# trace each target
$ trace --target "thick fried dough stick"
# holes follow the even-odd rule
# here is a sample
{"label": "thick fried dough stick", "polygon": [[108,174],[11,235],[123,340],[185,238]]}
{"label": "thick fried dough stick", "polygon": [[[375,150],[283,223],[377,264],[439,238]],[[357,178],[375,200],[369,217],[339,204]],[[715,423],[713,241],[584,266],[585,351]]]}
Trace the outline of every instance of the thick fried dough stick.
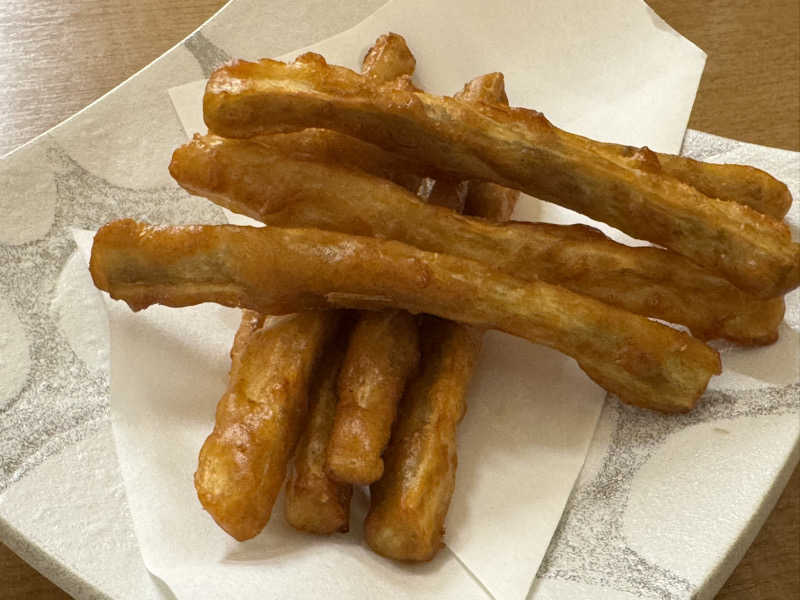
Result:
{"label": "thick fried dough stick", "polygon": [[301,431],[306,413],[308,386],[313,367],[327,339],[335,328],[338,316],[335,312],[306,312],[273,322],[260,314],[245,310],[231,353],[232,363],[228,388],[217,407],[215,427],[200,451],[198,468],[195,474],[195,487],[201,503],[221,528],[239,541],[255,537],[266,524],[286,474],[287,465]]}
{"label": "thick fried dough stick", "polygon": [[344,355],[346,337],[341,332],[322,355],[311,385],[309,415],[306,427],[298,443],[292,468],[287,482],[285,511],[287,520],[294,528],[317,534],[327,534],[348,531],[352,486],[334,481],[325,472],[326,450],[332,429],[338,398],[337,383]]}
{"label": "thick fried dough stick", "polygon": [[398,419],[384,457],[386,467],[383,477],[371,486],[370,509],[365,522],[365,539],[373,550],[388,558],[417,561],[431,560],[442,545],[445,520],[454,488],[457,463],[456,428],[466,409],[464,398],[480,351],[482,331],[476,328],[425,316],[420,329],[422,352],[421,373],[410,382],[400,406]]}
{"label": "thick fried dough stick", "polygon": [[407,311],[390,310],[386,311],[364,311],[352,334],[338,383],[339,399],[332,433],[328,444],[326,465],[329,474],[338,481],[364,485],[372,483],[381,477],[384,468],[381,456],[389,440],[398,405],[408,378],[417,367],[419,360],[417,322]]}
{"label": "thick fried dough stick", "polygon": [[[339,399],[327,448],[326,468],[330,476],[339,481],[363,485],[371,483],[381,476],[383,469],[381,455],[388,441],[397,406],[410,373],[415,369],[419,359],[416,319],[406,311],[388,310],[379,312],[363,311],[351,335],[338,383]],[[415,62],[402,37],[390,34],[379,38],[366,56],[362,68],[366,74],[379,82],[412,75]],[[434,192],[440,187],[437,182]]]}
{"label": "thick fried dough stick", "polygon": [[[171,168],[172,175],[187,190],[233,210],[274,226],[311,227],[398,240],[425,250],[446,253],[484,262],[513,276],[528,280],[542,279],[643,315],[688,326],[695,336],[705,339],[722,337],[744,344],[774,343],[784,310],[783,299],[758,300],[743,292],[718,275],[700,267],[685,258],[662,249],[624,246],[611,240],[595,229],[583,226],[562,226],[540,223],[493,224],[422,203],[410,193],[389,182],[331,164],[294,160],[247,141],[201,136],[174,152]],[[471,182],[467,208],[495,217],[502,207],[512,203],[514,194],[493,184]]]}
{"label": "thick fried dough stick", "polygon": [[554,128],[540,113],[492,104],[474,104],[412,90],[381,86],[345,68],[327,65],[321,56],[306,53],[291,64],[268,60],[252,63],[242,61],[219,68],[209,80],[204,98],[204,117],[210,129],[229,138],[245,138],[264,133],[319,127],[341,131],[407,156],[416,156],[458,178],[488,180],[562,205],[619,228],[633,236],[665,246],[720,274],[742,289],[762,298],[779,296],[800,284],[800,244],[792,244],[787,226],[742,204],[709,198],[692,187],[661,172],[650,160],[608,159],[614,152],[613,146],[598,154],[598,143]]}
{"label": "thick fried dough stick", "polygon": [[[426,316],[420,326],[422,357],[420,374],[410,382],[400,406],[398,419],[384,457],[385,468],[383,477],[371,486],[370,509],[365,522],[365,539],[370,547],[381,555],[398,560],[430,560],[443,545],[444,525],[454,488],[457,463],[456,428],[466,411],[465,396],[480,351],[482,331],[477,328]],[[505,222],[511,215],[520,193],[489,183],[473,183],[469,188],[467,209],[475,215]],[[470,101],[494,101],[506,103],[502,74],[495,73],[472,80],[458,96]]]}
{"label": "thick fried dough stick", "polygon": [[685,333],[544,282],[523,282],[475,261],[423,251],[401,243],[311,229],[255,228],[228,225],[214,226],[153,227],[127,219],[106,224],[94,237],[90,269],[95,285],[138,311],[156,303],[177,307],[212,302],[273,315],[328,308],[398,308],[503,331],[552,347],[574,358],[590,377],[626,402],[665,411],[691,410],[713,374],[721,372],[718,353]]}

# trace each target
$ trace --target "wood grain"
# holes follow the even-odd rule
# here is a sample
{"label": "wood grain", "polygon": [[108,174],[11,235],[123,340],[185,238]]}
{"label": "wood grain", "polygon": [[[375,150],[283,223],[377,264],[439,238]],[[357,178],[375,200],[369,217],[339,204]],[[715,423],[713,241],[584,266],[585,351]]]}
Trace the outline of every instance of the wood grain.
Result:
{"label": "wood grain", "polygon": [[[140,69],[192,31],[225,3],[219,0],[7,0],[0,4],[0,100],[5,110],[0,125],[0,155],[60,122]],[[692,128],[761,144],[800,150],[800,3],[796,0],[768,0],[752,3],[735,0],[649,0],[652,7],[678,31],[699,45],[709,56],[690,122]],[[774,511],[739,566],[718,596],[719,600],[771,600],[800,598],[800,469],[794,474]],[[35,598],[46,600],[62,599],[68,596],[37,573],[4,546],[0,544],[0,600]]]}
{"label": "wood grain", "polygon": [[797,0],[762,0],[754,3],[737,0],[651,0],[647,3],[672,27],[706,51],[708,57],[690,122],[691,128],[745,141],[800,151],[800,4]]}

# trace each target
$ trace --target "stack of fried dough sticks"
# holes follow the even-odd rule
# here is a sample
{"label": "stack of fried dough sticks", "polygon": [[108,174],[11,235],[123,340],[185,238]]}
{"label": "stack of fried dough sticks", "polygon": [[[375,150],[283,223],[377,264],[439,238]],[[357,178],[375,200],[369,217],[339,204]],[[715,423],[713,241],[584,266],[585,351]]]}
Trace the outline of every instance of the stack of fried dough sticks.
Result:
{"label": "stack of fried dough sticks", "polygon": [[[138,310],[155,303],[178,307],[210,301],[245,309],[232,347],[229,385],[217,408],[215,428],[201,449],[195,483],[200,502],[225,531],[242,541],[262,531],[286,479],[286,518],[297,529],[323,534],[348,530],[352,485],[370,485],[370,506],[365,525],[366,542],[379,554],[400,560],[429,560],[442,545],[445,519],[456,479],[456,428],[465,411],[465,396],[485,328],[495,328],[557,349],[573,358],[592,379],[627,403],[666,412],[690,411],[720,367],[719,355],[703,341],[721,337],[745,346],[774,343],[784,310],[783,295],[800,282],[800,250],[781,221],[792,201],[786,186],[758,169],[735,165],[712,165],[648,150],[598,142],[559,130],[538,113],[508,106],[501,73],[478,76],[452,98],[428,95],[410,83],[416,62],[401,36],[388,33],[369,50],[360,75],[309,53],[288,64],[269,60],[229,63],[212,74],[203,100],[208,132],[175,151],[169,171],[185,190],[271,226],[263,228],[228,226],[154,227],[124,219],[104,226],[95,238],[90,268],[96,285]],[[590,227],[508,222],[520,191],[566,206],[654,244],[648,247],[625,247]],[[661,322],[683,325],[690,334]]]}

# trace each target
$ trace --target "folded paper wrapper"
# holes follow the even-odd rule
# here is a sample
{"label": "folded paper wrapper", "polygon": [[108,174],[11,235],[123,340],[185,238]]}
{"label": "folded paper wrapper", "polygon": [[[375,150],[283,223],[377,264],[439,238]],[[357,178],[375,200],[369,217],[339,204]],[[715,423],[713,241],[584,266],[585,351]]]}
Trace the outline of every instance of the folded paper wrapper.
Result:
{"label": "folded paper wrapper", "polygon": [[[220,530],[200,506],[191,483],[199,449],[213,426],[214,407],[225,389],[231,343],[240,312],[210,304],[178,310],[156,306],[134,315],[123,303],[107,301],[111,330],[111,406],[117,451],[139,545],[148,570],[165,582],[177,597],[376,598],[525,598],[586,456],[605,393],[579,370],[574,361],[553,351],[497,332],[488,333],[468,399],[469,409],[459,431],[459,464],[456,489],[447,523],[446,546],[430,564],[401,565],[376,556],[364,545],[361,528],[369,498],[362,489],[354,497],[350,534],[319,538],[296,532],[285,524],[280,500],[264,533],[241,544]],[[501,11],[480,1],[427,3],[397,0],[386,5],[356,27],[307,49],[321,52],[330,62],[357,69],[367,47],[381,34],[391,30],[403,34],[418,60],[417,84],[434,93],[454,93],[469,79],[484,72],[504,71],[511,104],[541,109],[555,124],[585,136],[678,152],[705,60],[704,53],[670,29],[641,2],[509,3]],[[205,131],[200,112],[202,81],[169,91],[187,134]],[[569,211],[525,197],[514,218],[566,223],[584,220]],[[79,248],[88,257],[92,234],[75,232]]]}

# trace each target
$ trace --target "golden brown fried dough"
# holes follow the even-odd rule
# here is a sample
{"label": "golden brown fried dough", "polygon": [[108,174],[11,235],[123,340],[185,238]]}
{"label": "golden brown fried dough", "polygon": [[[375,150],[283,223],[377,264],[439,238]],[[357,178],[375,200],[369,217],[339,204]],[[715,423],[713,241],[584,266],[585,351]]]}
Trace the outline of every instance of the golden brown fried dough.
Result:
{"label": "golden brown fried dough", "polygon": [[266,524],[286,474],[287,466],[306,416],[308,385],[313,367],[327,339],[334,329],[338,316],[333,312],[308,312],[287,317],[274,322],[257,313],[245,311],[231,352],[232,362],[228,388],[217,407],[215,427],[201,449],[195,480],[196,490],[201,503],[222,529],[240,541],[255,537]]}
{"label": "golden brown fried dough", "polygon": [[419,561],[430,560],[443,544],[444,524],[454,487],[457,462],[456,443],[456,427],[465,412],[465,395],[480,349],[481,330],[431,317],[425,317],[420,329],[422,352],[421,373],[410,382],[400,407],[400,415],[384,457],[386,467],[383,477],[371,486],[370,510],[365,522],[365,538],[370,547],[381,555],[394,559]]}
{"label": "golden brown fried dough", "polygon": [[[750,166],[731,164],[712,164],[681,156],[662,153],[656,153],[661,169],[667,174],[694,187],[706,196],[745,204],[758,211],[779,220],[785,216],[792,204],[792,196],[787,186],[762,170]],[[625,152],[632,152],[629,147]]]}
{"label": "golden brown fried dough", "polygon": [[257,63],[241,61],[219,68],[210,78],[204,98],[204,117],[210,129],[228,137],[240,138],[313,126],[338,130],[402,154],[424,160],[460,179],[480,179],[511,187],[583,213],[635,236],[668,248],[720,274],[745,291],[762,298],[779,296],[800,284],[800,245],[792,243],[787,226],[742,204],[709,198],[693,187],[665,174],[642,152],[642,161],[620,156],[611,161],[613,146],[600,154],[595,149],[600,144],[553,127],[540,113],[492,104],[466,102],[409,89],[379,85],[346,68],[327,65],[321,56],[306,54],[290,65],[265,59]]}
{"label": "golden brown fried dough", "polygon": [[[529,280],[542,279],[640,314],[688,326],[695,336],[705,339],[722,337],[744,344],[774,343],[784,310],[783,298],[759,300],[741,291],[725,279],[676,254],[657,248],[629,247],[612,241],[597,230],[584,226],[562,226],[540,223],[493,224],[422,203],[411,194],[390,182],[331,164],[296,160],[245,140],[230,140],[205,135],[174,151],[171,172],[184,188],[230,209],[274,226],[311,227],[397,240],[430,251],[441,252],[481,261],[516,277]],[[470,182],[468,209],[493,217],[505,218],[517,195],[495,184]]]}
{"label": "golden brown fried dough", "polygon": [[[476,328],[427,316],[419,327],[422,350],[420,374],[410,382],[403,399],[391,441],[384,455],[384,476],[371,487],[370,509],[365,524],[365,540],[372,549],[384,556],[399,560],[430,560],[443,544],[444,524],[453,492],[457,465],[456,428],[465,411],[465,395],[480,349],[481,331]],[[472,214],[503,221],[510,217],[520,193],[490,183],[472,182],[469,187]],[[470,100],[507,103],[502,74],[493,73],[471,80],[457,96]]]}
{"label": "golden brown fried dough", "polygon": [[416,191],[421,184],[424,175],[435,174],[434,170],[394,153],[388,152],[377,146],[335,131],[322,129],[307,129],[297,132],[259,136],[251,140],[273,151],[302,160],[309,160],[340,165],[365,172],[391,181],[412,191]]}
{"label": "golden brown fried dough", "polygon": [[[335,348],[329,358],[334,364],[323,364],[313,393],[318,398],[304,434],[287,490],[286,518],[297,528],[316,533],[330,533],[337,530],[347,530],[351,486],[333,481],[324,473],[326,449],[334,429],[333,425],[337,412],[338,395],[336,387],[341,364],[341,348]],[[265,136],[258,140],[263,145],[290,153],[294,156],[310,156],[317,160],[326,160],[349,167],[363,170],[395,181],[413,191],[419,188],[422,180],[403,160],[365,142],[327,130],[306,130],[292,134]],[[367,55],[363,68],[365,73],[377,81],[385,81],[413,73],[415,61],[401,35],[389,34],[380,37]],[[352,346],[348,351],[348,356],[355,350]]]}
{"label": "golden brown fried dough", "polygon": [[392,81],[405,75],[409,76],[413,74],[416,64],[416,60],[407,45],[403,37],[395,33],[389,33],[380,36],[366,54],[362,63],[362,72],[368,77],[380,83]]}
{"label": "golden brown fried dough", "polygon": [[427,314],[482,327],[498,329],[551,347],[573,357],[591,378],[626,402],[663,411],[685,411],[691,409],[704,390],[711,376],[721,371],[718,353],[685,333],[541,281],[526,282],[496,271],[481,263],[448,255],[426,252],[401,243],[318,230],[221,226],[152,227],[129,219],[106,224],[95,236],[89,268],[96,286],[138,311],[156,303],[177,307],[209,302],[255,310],[265,314],[284,314],[325,308],[398,309]]}
{"label": "golden brown fried dough", "polygon": [[[380,457],[387,442],[398,403],[410,371],[415,367],[418,360],[418,346],[416,320],[405,311],[385,311],[377,314],[366,311],[359,318],[350,339],[338,386],[340,397],[327,450],[327,468],[331,476],[340,481],[366,485],[380,476],[383,467]],[[415,63],[402,37],[391,34],[380,38],[368,53],[363,66],[364,71],[374,79],[384,81],[413,73]]]}
{"label": "golden brown fried dough", "polygon": [[[491,183],[472,181],[468,188],[463,209],[464,214],[478,217],[497,222],[504,222],[510,219],[520,195],[519,191]],[[498,103],[507,106],[508,100],[504,85],[504,76],[500,73],[492,73],[475,78],[467,83],[454,97],[467,102],[475,102]]]}
{"label": "golden brown fried dough", "polygon": [[463,211],[468,193],[469,187],[468,182],[464,181],[460,182],[447,178],[440,178],[435,181],[433,188],[427,199],[427,203],[433,205],[446,208],[455,212],[459,213]]}
{"label": "golden brown fried dough", "polygon": [[353,330],[338,384],[339,399],[332,433],[327,448],[327,471],[335,480],[362,485],[370,484],[380,478],[383,473],[382,453],[388,442],[399,402],[408,378],[416,368],[419,360],[417,325],[414,317],[405,311],[390,310],[374,312],[365,311]]}
{"label": "golden brown fried dough", "polygon": [[728,201],[737,202],[780,221],[788,211],[792,201],[791,194],[787,186],[764,171],[746,165],[706,163],[682,156],[654,152],[646,147],[641,148],[616,144],[598,142],[587,138],[575,137],[573,141],[584,146],[589,152],[594,152],[613,162],[635,169],[643,170],[655,174],[662,173],[693,187],[707,197]]}
{"label": "golden brown fried dough", "polygon": [[337,383],[345,351],[345,344],[341,340],[330,345],[321,357],[312,381],[309,397],[309,417],[304,431],[298,443],[292,468],[287,482],[285,511],[287,520],[294,528],[312,533],[325,534],[348,531],[350,503],[353,486],[335,481],[325,473],[326,450],[332,429],[338,400]]}

